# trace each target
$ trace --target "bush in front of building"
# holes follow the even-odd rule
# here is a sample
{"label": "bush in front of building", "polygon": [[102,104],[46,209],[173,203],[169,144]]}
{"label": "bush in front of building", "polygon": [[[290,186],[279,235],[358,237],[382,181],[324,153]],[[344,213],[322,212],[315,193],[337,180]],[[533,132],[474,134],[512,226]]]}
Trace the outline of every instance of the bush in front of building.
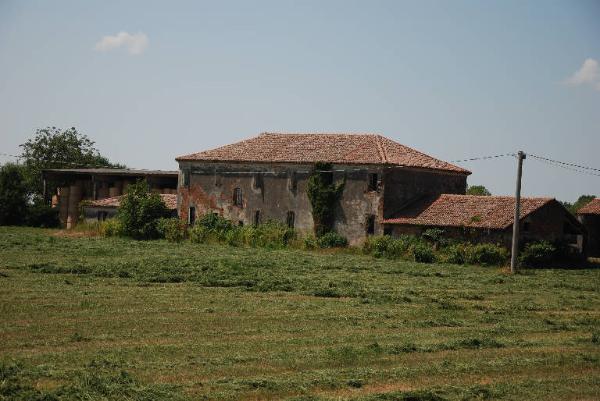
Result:
{"label": "bush in front of building", "polygon": [[34,227],[51,228],[59,227],[59,213],[58,208],[54,208],[40,200],[36,199],[34,202],[28,205],[25,217],[25,225]]}
{"label": "bush in front of building", "polygon": [[165,204],[159,194],[149,192],[149,187],[145,181],[141,181],[129,186],[127,194],[123,196],[116,218],[120,221],[123,231],[123,235],[131,237],[135,239],[153,239],[160,238],[160,233],[158,229],[158,222],[161,218],[168,217],[169,212]]}
{"label": "bush in front of building", "polygon": [[408,254],[411,246],[418,242],[418,238],[413,236],[403,235],[397,238],[393,238],[387,234],[382,236],[376,236],[368,237],[363,246],[363,253],[373,255],[374,257],[381,258],[395,259],[400,258],[408,258]]}
{"label": "bush in front of building", "polygon": [[554,261],[555,261],[558,255],[557,248],[549,242],[545,241],[540,241],[538,242],[531,242],[525,245],[519,256],[519,261],[522,266],[531,267],[542,267],[550,265]]}
{"label": "bush in front of building", "polygon": [[345,237],[333,231],[331,231],[322,235],[316,239],[317,244],[319,248],[343,248],[348,246],[348,241]]}
{"label": "bush in front of building", "polygon": [[123,228],[120,220],[116,218],[110,218],[100,223],[100,227],[99,229],[102,236],[109,237],[114,237],[123,236],[124,234]]}
{"label": "bush in front of building", "polygon": [[503,247],[498,245],[486,243],[470,245],[469,243],[465,250],[465,263],[470,264],[475,264],[485,266],[499,266],[507,263],[509,256],[509,252]]}
{"label": "bush in front of building", "polygon": [[175,216],[171,218],[163,218],[158,220],[157,227],[160,236],[170,242],[180,242],[184,240],[187,236],[187,224],[183,221]]}
{"label": "bush in front of building", "polygon": [[426,263],[433,263],[436,259],[436,257],[433,248],[429,244],[418,242],[412,246],[410,251],[413,259],[415,262]]}

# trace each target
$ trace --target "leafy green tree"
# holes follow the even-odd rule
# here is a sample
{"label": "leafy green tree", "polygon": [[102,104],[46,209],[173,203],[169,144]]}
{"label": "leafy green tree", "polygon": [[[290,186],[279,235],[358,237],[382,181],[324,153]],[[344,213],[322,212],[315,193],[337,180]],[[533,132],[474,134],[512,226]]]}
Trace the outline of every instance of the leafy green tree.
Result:
{"label": "leafy green tree", "polygon": [[27,211],[28,195],[27,187],[24,182],[24,176],[23,167],[12,163],[4,164],[0,169],[0,225],[18,225],[23,223]]}
{"label": "leafy green tree", "polygon": [[[42,169],[57,168],[113,167],[124,167],[119,165],[111,164],[107,158],[101,155],[95,147],[95,142],[85,135],[79,133],[75,127],[62,130],[53,126],[37,130],[33,138],[21,145],[22,151],[21,156],[25,166],[25,176],[28,189],[32,195],[43,195],[43,185],[41,175]],[[50,183],[58,185],[63,183]]]}
{"label": "leafy green tree", "polygon": [[315,235],[319,237],[333,230],[335,215],[335,209],[338,202],[342,195],[345,184],[345,180],[337,184],[333,182],[332,168],[331,164],[318,162],[315,166],[308,180],[307,187],[308,196],[312,207],[312,211]]}
{"label": "leafy green tree", "polygon": [[576,202],[572,204],[568,202],[561,202],[572,214],[576,214],[578,210],[594,199],[595,199],[595,195],[581,195],[577,200]]}
{"label": "leafy green tree", "polygon": [[159,194],[150,193],[148,185],[146,181],[140,181],[129,186],[127,194],[122,197],[117,217],[121,224],[124,235],[137,239],[154,239],[160,237],[159,223],[159,219],[168,217],[169,212],[165,204],[162,200]]}
{"label": "leafy green tree", "polygon": [[485,186],[481,185],[475,185],[473,186],[469,186],[466,192],[467,195],[490,196],[491,196],[491,193]]}

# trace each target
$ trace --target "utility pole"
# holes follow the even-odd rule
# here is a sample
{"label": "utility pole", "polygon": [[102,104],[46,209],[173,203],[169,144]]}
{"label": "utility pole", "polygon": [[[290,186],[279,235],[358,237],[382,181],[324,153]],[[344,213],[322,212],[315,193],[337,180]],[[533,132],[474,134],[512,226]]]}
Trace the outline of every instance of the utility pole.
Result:
{"label": "utility pole", "polygon": [[517,177],[516,185],[515,202],[515,209],[513,227],[512,248],[511,253],[511,257],[510,272],[514,274],[516,270],[517,265],[517,261],[519,241],[519,237],[520,203],[521,189],[522,167],[523,161],[526,157],[526,155],[523,151],[519,151],[517,155],[518,160]]}

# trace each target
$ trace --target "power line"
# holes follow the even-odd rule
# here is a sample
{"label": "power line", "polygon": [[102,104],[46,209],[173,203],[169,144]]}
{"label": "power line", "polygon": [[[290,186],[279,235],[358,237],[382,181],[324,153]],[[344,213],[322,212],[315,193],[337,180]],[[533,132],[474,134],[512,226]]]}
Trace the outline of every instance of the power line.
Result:
{"label": "power line", "polygon": [[[596,176],[600,177],[600,174],[595,173],[590,171],[581,170],[576,168],[571,167],[570,168],[568,163],[560,162],[554,162],[544,158],[534,157],[536,156],[531,155],[534,160],[547,164],[551,166],[560,168],[579,173],[589,175]],[[591,170],[595,170],[597,169],[588,168]]]}
{"label": "power line", "polygon": [[510,156],[514,157],[517,155],[513,153],[505,153],[507,154],[502,154],[485,156],[475,157],[466,159],[449,161],[452,163],[468,162],[472,161],[485,160],[497,158]]}
{"label": "power line", "polygon": [[600,172],[600,169],[586,166],[584,166],[572,163],[564,162],[532,154],[528,155],[539,160],[543,160],[549,162],[581,169],[590,170]]}

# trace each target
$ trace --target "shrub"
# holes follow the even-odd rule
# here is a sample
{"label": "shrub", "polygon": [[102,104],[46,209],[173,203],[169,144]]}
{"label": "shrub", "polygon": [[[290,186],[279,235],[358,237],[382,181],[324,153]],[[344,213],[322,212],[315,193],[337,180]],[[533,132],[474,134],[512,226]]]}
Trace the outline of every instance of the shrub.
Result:
{"label": "shrub", "polygon": [[189,233],[189,238],[192,243],[203,243],[207,242],[211,235],[211,231],[202,225],[197,224],[190,228]]}
{"label": "shrub", "polygon": [[345,178],[338,184],[331,182],[333,177],[332,166],[330,163],[317,162],[315,165],[307,182],[307,194],[311,204],[315,233],[317,237],[321,237],[329,232],[333,229],[335,216],[335,209],[337,204],[343,193],[345,182]]}
{"label": "shrub", "polygon": [[405,253],[406,253],[409,247],[408,242],[404,238],[394,239],[388,235],[376,236],[368,238],[363,245],[363,252],[367,254],[372,254],[373,256],[378,258],[383,257],[392,259],[400,257]]}
{"label": "shrub", "polygon": [[411,251],[414,261],[424,263],[431,263],[435,261],[435,255],[433,249],[428,245],[421,243],[416,243],[411,247]]}
{"label": "shrub", "polygon": [[527,244],[519,256],[519,260],[522,265],[530,267],[539,267],[546,266],[554,261],[557,256],[557,247],[546,241],[541,241],[539,242],[532,242]]}
{"label": "shrub", "polygon": [[292,240],[296,238],[296,232],[283,223],[276,221],[270,220],[264,223],[254,226],[243,227],[242,230],[244,233],[244,241],[247,245],[256,247],[277,248],[282,248],[287,246]]}
{"label": "shrub", "polygon": [[27,205],[28,191],[25,182],[23,167],[12,163],[8,163],[0,167],[0,225],[18,225],[22,223],[27,209]]}
{"label": "shrub", "polygon": [[100,224],[100,234],[107,237],[123,236],[124,234],[122,225],[120,221],[116,218],[112,218],[104,221]]}
{"label": "shrub", "polygon": [[159,219],[168,216],[168,211],[164,203],[159,195],[148,191],[148,184],[144,181],[140,181],[128,187],[128,193],[122,198],[118,213],[117,218],[121,223],[124,235],[137,239],[151,239],[161,237],[157,226]]}
{"label": "shrub", "polygon": [[27,207],[25,218],[25,224],[33,227],[54,228],[59,226],[59,214],[58,208],[53,208],[49,205],[45,204],[42,200],[36,200]]}
{"label": "shrub", "polygon": [[466,249],[465,262],[471,264],[477,264],[485,266],[500,265],[505,264],[509,256],[508,251],[504,248],[498,245],[484,243],[484,244],[469,245]]}
{"label": "shrub", "polygon": [[317,245],[321,248],[334,248],[347,247],[348,243],[347,239],[336,232],[331,231],[317,238]]}
{"label": "shrub", "polygon": [[172,218],[163,218],[158,220],[157,225],[157,229],[160,236],[170,242],[179,242],[185,239],[187,235],[187,224],[179,218],[174,217]]}
{"label": "shrub", "polygon": [[444,261],[447,263],[460,264],[464,264],[467,259],[467,249],[469,246],[469,244],[453,244],[443,249],[444,257],[445,255]]}
{"label": "shrub", "polygon": [[427,240],[433,243],[439,243],[443,238],[444,230],[439,228],[431,228],[426,230],[422,233],[422,237]]}
{"label": "shrub", "polygon": [[303,248],[309,250],[313,250],[317,248],[318,246],[316,237],[309,235],[303,239]]}

